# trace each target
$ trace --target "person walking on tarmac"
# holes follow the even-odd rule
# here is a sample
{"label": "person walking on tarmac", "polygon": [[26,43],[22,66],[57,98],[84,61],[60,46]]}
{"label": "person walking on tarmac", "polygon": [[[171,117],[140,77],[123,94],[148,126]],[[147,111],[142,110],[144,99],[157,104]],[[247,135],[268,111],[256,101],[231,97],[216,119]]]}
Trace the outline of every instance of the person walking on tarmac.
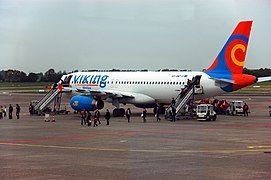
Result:
{"label": "person walking on tarmac", "polygon": [[248,116],[249,107],[248,106],[245,102],[243,108],[243,110],[244,116]]}
{"label": "person walking on tarmac", "polygon": [[0,119],[4,118],[3,117],[3,108],[4,107],[0,106]]}
{"label": "person walking on tarmac", "polygon": [[95,112],[94,116],[96,117],[97,123],[98,121],[100,125],[101,124],[100,119],[100,111],[97,109]]}
{"label": "person walking on tarmac", "polygon": [[31,102],[29,106],[29,111],[30,115],[33,115],[33,108],[34,108]]}
{"label": "person walking on tarmac", "polygon": [[16,116],[18,120],[20,117],[20,111],[21,109],[19,105],[17,103],[16,106]]}
{"label": "person walking on tarmac", "polygon": [[107,108],[106,112],[105,116],[104,116],[106,120],[107,124],[106,122],[106,125],[109,125],[109,120],[111,116],[109,110]]}
{"label": "person walking on tarmac", "polygon": [[95,111],[94,116],[94,122],[93,127],[98,126],[97,123],[99,116],[98,118],[99,114],[99,113],[96,112],[98,111]]}
{"label": "person walking on tarmac", "polygon": [[142,114],[143,122],[146,123],[146,120],[147,112],[146,108],[144,108]]}
{"label": "person walking on tarmac", "polygon": [[159,116],[160,116],[160,112],[161,110],[160,106],[157,106],[157,110],[155,115],[158,123],[160,120],[161,120]]}
{"label": "person walking on tarmac", "polygon": [[12,119],[13,109],[12,105],[10,103],[9,108],[9,119]]}
{"label": "person walking on tarmac", "polygon": [[87,111],[83,110],[81,112],[80,110],[81,118],[81,123],[82,127],[84,125],[86,125],[86,112]]}
{"label": "person walking on tarmac", "polygon": [[129,124],[130,121],[131,113],[131,112],[130,108],[127,109],[125,114]]}
{"label": "person walking on tarmac", "polygon": [[7,107],[5,106],[3,110],[3,116],[6,117],[7,115]]}
{"label": "person walking on tarmac", "polygon": [[90,111],[87,111],[87,126],[91,126],[91,122],[92,124],[91,119],[91,115]]}

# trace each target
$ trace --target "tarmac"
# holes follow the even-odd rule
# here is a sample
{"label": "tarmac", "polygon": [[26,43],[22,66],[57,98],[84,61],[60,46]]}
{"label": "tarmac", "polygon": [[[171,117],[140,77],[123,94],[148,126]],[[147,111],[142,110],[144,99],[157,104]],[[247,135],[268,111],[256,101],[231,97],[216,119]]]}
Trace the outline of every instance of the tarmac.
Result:
{"label": "tarmac", "polygon": [[[106,127],[104,118],[102,118],[102,124],[97,127],[80,126],[80,116],[76,114],[60,115],[54,116],[56,122],[44,122],[44,116],[30,116],[27,111],[30,100],[39,99],[42,95],[14,94],[0,94],[0,105],[20,104],[22,108],[21,118],[9,120],[7,118],[0,120],[0,179],[157,179],[261,179],[271,179],[271,118],[268,113],[268,107],[271,103],[271,96],[241,96],[235,95],[219,97],[221,99],[238,99],[245,100],[249,106],[251,112],[248,117],[219,115],[216,121],[201,122],[194,119],[184,119],[173,122],[162,119],[159,123],[151,113],[147,117],[147,123],[143,123],[139,116],[133,116],[129,124],[125,118],[110,118],[110,125]],[[138,113],[142,110],[130,106],[133,112]],[[63,102],[68,106],[68,99]],[[113,109],[110,104],[106,108]]]}

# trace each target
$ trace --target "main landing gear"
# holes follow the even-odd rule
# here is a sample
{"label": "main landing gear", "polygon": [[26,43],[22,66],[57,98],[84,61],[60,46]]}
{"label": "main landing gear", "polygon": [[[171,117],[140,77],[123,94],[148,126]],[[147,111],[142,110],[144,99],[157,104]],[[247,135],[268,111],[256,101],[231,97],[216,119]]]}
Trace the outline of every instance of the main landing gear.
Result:
{"label": "main landing gear", "polygon": [[113,117],[123,117],[125,114],[125,110],[122,108],[117,109],[119,108],[115,108],[113,111]]}

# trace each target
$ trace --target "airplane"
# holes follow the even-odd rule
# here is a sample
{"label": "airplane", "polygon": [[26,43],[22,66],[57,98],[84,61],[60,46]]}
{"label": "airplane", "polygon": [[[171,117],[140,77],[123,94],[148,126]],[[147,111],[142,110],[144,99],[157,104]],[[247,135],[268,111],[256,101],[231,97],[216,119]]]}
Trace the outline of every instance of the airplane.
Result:
{"label": "airplane", "polygon": [[104,108],[104,101],[111,103],[116,107],[113,111],[113,116],[123,116],[125,112],[124,108],[120,108],[120,104],[131,104],[141,108],[152,108],[158,105],[163,106],[169,105],[172,99],[177,97],[182,89],[187,85],[188,79],[191,80],[195,77],[200,77],[200,84],[204,93],[194,95],[196,100],[198,100],[215,96],[238,90],[258,82],[271,81],[271,77],[258,78],[252,75],[243,74],[243,70],[252,24],[253,21],[240,21],[237,25],[227,41],[209,68],[203,71],[176,71],[170,72],[159,71],[143,72],[139,71],[133,72],[77,72],[68,74],[63,76],[58,84],[63,84],[63,92],[71,92],[70,104],[73,109],[78,111],[83,110],[92,111]]}

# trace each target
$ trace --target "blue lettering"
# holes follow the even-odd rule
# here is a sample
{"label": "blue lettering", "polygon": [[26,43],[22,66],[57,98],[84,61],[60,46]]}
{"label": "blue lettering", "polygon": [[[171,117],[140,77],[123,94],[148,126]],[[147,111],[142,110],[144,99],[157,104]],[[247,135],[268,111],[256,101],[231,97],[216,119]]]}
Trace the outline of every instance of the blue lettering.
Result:
{"label": "blue lettering", "polygon": [[88,84],[88,78],[91,76],[89,75],[85,75],[83,79],[82,84]]}
{"label": "blue lettering", "polygon": [[96,75],[94,79],[93,80],[92,84],[96,84],[97,82],[97,85],[101,77],[101,75]]}
{"label": "blue lettering", "polygon": [[74,80],[73,81],[75,84],[79,82],[76,81],[78,81],[81,75],[80,74],[77,78],[77,75],[74,75]]}
{"label": "blue lettering", "polygon": [[94,75],[92,75],[89,81],[89,83],[90,85],[93,79]]}
{"label": "blue lettering", "polygon": [[102,76],[99,86],[102,88],[104,88],[106,85],[106,81],[109,76],[107,75],[103,75],[105,76]]}
{"label": "blue lettering", "polygon": [[107,80],[109,76],[107,75],[102,75],[104,76],[100,75],[73,75],[73,80],[72,82],[76,84],[97,84],[102,88],[106,87],[107,83]]}
{"label": "blue lettering", "polygon": [[82,81],[82,80],[84,76],[82,75],[79,82],[81,85]]}

